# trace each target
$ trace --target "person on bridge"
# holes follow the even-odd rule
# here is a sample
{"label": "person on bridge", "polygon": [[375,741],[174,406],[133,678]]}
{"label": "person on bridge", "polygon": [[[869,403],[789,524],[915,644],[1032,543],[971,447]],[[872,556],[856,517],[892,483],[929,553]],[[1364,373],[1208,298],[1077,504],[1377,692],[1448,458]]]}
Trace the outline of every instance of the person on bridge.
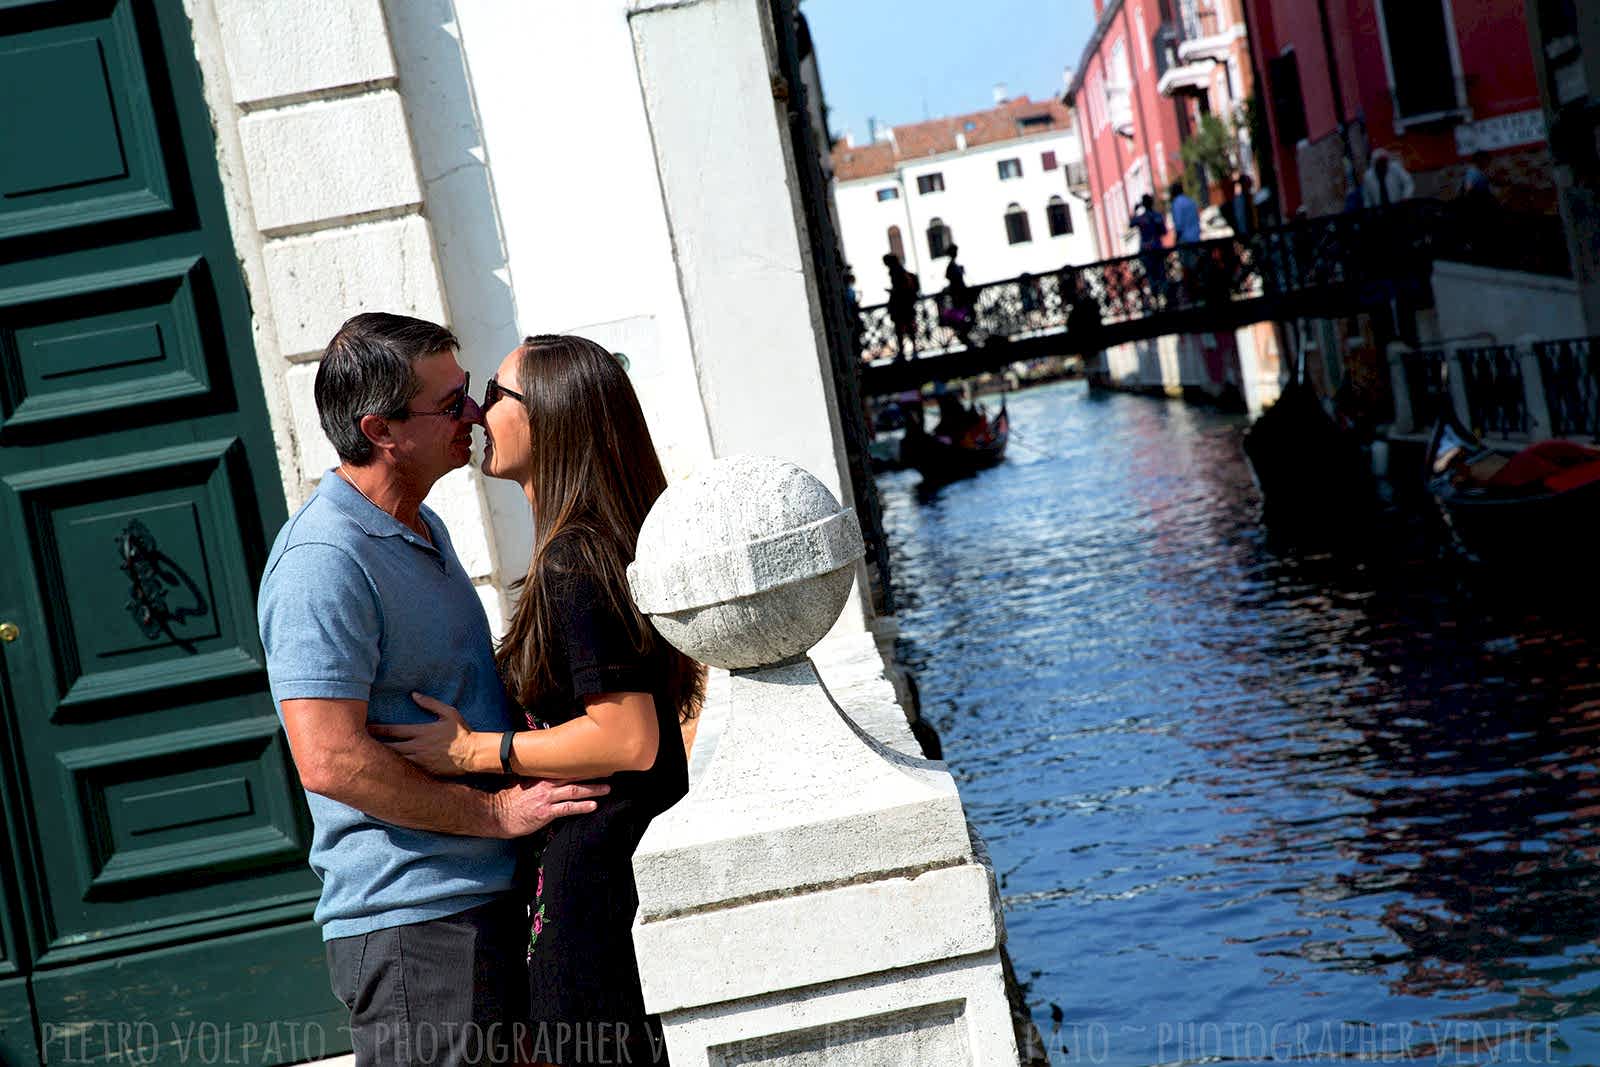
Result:
{"label": "person on bridge", "polygon": [[966,282],[964,268],[958,262],[958,246],[952,243],[947,250],[948,262],[945,273],[947,285],[944,295],[946,307],[942,318],[954,331],[963,344],[970,346],[972,332],[976,325],[975,302],[974,294]]}
{"label": "person on bridge", "polygon": [[1235,193],[1227,205],[1227,215],[1229,223],[1237,237],[1247,237],[1258,228],[1256,207],[1253,195],[1253,181],[1250,175],[1241,173],[1234,180]]}
{"label": "person on bridge", "polygon": [[1387,149],[1379,148],[1372,153],[1371,161],[1362,184],[1364,206],[1369,208],[1386,207],[1411,198],[1415,192],[1415,182],[1403,166]]}
{"label": "person on bridge", "polygon": [[1200,212],[1196,201],[1187,195],[1180,181],[1173,181],[1169,188],[1172,222],[1176,243],[1181,245],[1195,243],[1201,240]]}
{"label": "person on bridge", "polygon": [[1164,215],[1156,209],[1153,196],[1146,194],[1140,199],[1140,210],[1131,217],[1130,226],[1138,232],[1140,260],[1146,277],[1148,301],[1152,310],[1165,296],[1166,287],[1164,238],[1167,232],[1167,224]]}
{"label": "person on bridge", "polygon": [[[916,305],[919,287],[916,276],[906,269],[897,255],[891,252],[884,255],[883,260],[890,276],[890,286],[888,292],[888,312],[896,333],[895,360],[915,357]],[[910,342],[910,354],[906,352],[906,342]]]}

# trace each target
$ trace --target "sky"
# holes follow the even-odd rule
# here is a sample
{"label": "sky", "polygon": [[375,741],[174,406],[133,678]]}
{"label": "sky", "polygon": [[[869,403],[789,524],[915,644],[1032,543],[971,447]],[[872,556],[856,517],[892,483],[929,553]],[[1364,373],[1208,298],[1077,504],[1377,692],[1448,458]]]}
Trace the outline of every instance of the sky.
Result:
{"label": "sky", "polygon": [[802,10],[810,26],[819,61],[833,135],[842,136],[848,129],[859,142],[866,140],[869,115],[891,126],[992,107],[994,84],[1005,82],[1008,96],[1031,95],[1035,100],[1063,93],[1063,69],[1076,64],[1094,25],[1092,0],[802,0]]}

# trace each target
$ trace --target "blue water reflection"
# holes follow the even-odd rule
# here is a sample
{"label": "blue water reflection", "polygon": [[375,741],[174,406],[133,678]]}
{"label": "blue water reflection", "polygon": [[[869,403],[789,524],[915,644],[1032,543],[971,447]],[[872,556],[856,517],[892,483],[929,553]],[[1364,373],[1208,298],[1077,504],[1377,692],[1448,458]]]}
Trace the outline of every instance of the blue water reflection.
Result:
{"label": "blue water reflection", "polygon": [[1256,522],[1256,494],[1239,449],[1242,421],[1136,397],[1090,397],[1079,384],[1059,384],[1011,396],[1015,442],[1003,466],[919,499],[912,471],[880,478],[901,606],[902,654],[914,671],[970,811],[994,854],[1015,963],[1055,1063],[1133,1064],[1340,1058],[1431,1063],[1600,1063],[1600,835],[1600,675],[1585,614],[1548,617],[1474,594],[1434,552],[1415,521],[1381,533],[1378,548],[1351,558],[1294,555],[1269,544]]}

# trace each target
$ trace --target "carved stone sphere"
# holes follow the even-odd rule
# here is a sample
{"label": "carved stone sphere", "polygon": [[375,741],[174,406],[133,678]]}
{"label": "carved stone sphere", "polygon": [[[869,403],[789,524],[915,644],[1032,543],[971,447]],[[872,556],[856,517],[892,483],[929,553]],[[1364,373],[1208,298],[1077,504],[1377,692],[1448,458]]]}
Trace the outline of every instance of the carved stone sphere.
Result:
{"label": "carved stone sphere", "polygon": [[727,669],[744,669],[785,663],[805,653],[826,635],[845,605],[863,547],[859,524],[852,509],[843,508],[820,479],[793,463],[768,457],[736,456],[716,460],[695,476],[671,486],[660,496],[643,524],[628,578],[634,600],[668,642],[695,660]]}

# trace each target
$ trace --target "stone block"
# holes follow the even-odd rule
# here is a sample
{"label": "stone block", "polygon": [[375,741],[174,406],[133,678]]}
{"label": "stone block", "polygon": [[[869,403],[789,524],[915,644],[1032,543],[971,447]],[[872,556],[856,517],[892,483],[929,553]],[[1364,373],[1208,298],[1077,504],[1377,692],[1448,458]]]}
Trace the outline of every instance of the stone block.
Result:
{"label": "stone block", "polygon": [[833,984],[796,989],[739,1002],[735,1011],[722,1004],[672,1013],[664,1019],[671,1061],[681,1067],[728,1067],[735,1064],[781,1065],[788,1067],[880,1067],[935,1064],[1015,1067],[1019,1061],[997,951],[893,971]]}
{"label": "stone block", "polygon": [[306,95],[392,79],[397,73],[379,0],[342,0],[334,5],[313,0],[217,0],[217,10],[235,102],[247,106],[261,101]]}
{"label": "stone block", "polygon": [[240,121],[239,130],[257,227],[266,234],[421,204],[422,191],[399,94],[385,90],[352,97],[315,102],[249,114]]}
{"label": "stone block", "polygon": [[733,711],[705,774],[686,799],[652,822],[634,857],[641,916],[647,921],[778,893],[789,893],[964,862],[973,855],[955,782],[942,764],[904,756],[878,743],[842,713],[822,686],[809,662],[730,677],[728,698]]}
{"label": "stone block", "polygon": [[443,323],[447,317],[442,286],[429,226],[424,217],[416,215],[268,241],[262,251],[281,352],[291,358],[320,352],[348,316],[364,311],[383,310]]}
{"label": "stone block", "polygon": [[492,637],[497,641],[503,637],[506,628],[507,616],[505,601],[502,593],[494,584],[485,582],[474,587],[484,608]]}
{"label": "stone block", "polygon": [[667,1012],[879,973],[994,950],[1002,940],[990,871],[974,862],[918,874],[761,901],[730,909],[636,924],[634,932],[647,1010]]}
{"label": "stone block", "polygon": [[338,455],[322,430],[314,398],[314,380],[319,363],[290,367],[285,376],[297,458],[301,480],[305,482],[317,482],[325,471],[340,464]]}
{"label": "stone block", "polygon": [[489,541],[489,523],[479,480],[481,476],[473,464],[469,464],[451,472],[436,482],[426,500],[427,505],[439,515],[448,528],[452,544],[467,574],[474,579],[490,577],[493,573],[493,556]]}

